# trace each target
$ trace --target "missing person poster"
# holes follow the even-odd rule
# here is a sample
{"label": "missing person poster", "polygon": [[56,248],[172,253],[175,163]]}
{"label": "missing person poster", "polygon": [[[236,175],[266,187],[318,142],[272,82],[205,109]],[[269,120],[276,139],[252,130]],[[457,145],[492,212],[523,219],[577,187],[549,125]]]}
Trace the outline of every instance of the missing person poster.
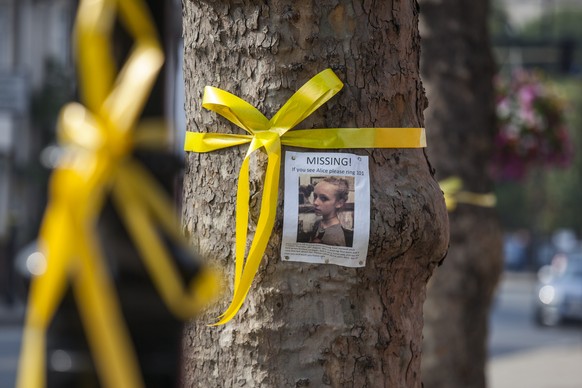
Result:
{"label": "missing person poster", "polygon": [[287,261],[333,264],[351,267],[365,267],[368,246],[370,217],[370,193],[368,157],[344,153],[302,153],[286,151],[285,164],[284,219],[282,249],[282,260]]}

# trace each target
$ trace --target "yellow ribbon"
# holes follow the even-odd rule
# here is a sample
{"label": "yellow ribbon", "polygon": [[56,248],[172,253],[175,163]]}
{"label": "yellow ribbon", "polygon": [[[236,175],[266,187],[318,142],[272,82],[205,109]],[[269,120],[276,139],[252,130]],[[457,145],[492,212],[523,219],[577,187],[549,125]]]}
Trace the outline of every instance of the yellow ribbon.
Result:
{"label": "yellow ribbon", "polygon": [[494,207],[496,203],[496,197],[494,194],[490,193],[481,194],[464,191],[462,189],[463,184],[461,178],[454,176],[439,182],[440,187],[443,192],[447,209],[450,211],[454,211],[459,203],[469,204],[471,205],[483,207]]}
{"label": "yellow ribbon", "polygon": [[[234,288],[232,302],[215,325],[224,324],[234,317],[244,302],[257,271],[272,231],[275,220],[280,169],[281,145],[323,149],[358,148],[418,148],[427,146],[424,128],[334,128],[299,130],[289,131],[326,102],[342,88],[343,84],[330,68],[316,75],[297,91],[270,120],[250,104],[236,96],[218,88],[207,86],[204,91],[203,107],[216,112],[247,132],[247,134],[186,133],[185,151],[204,152],[250,143],[239,174],[236,209],[236,239]],[[255,234],[245,262],[249,206],[249,162],[251,154],[262,147],[267,152],[268,160],[260,211]]]}
{"label": "yellow ribbon", "polygon": [[[95,227],[106,197],[110,194],[155,286],[169,309],[178,316],[185,319],[194,315],[216,290],[215,277],[207,270],[201,272],[188,286],[184,286],[178,271],[160,238],[159,229],[163,230],[175,243],[187,248],[171,203],[160,186],[139,163],[131,158],[131,149],[140,145],[133,131],[163,61],[163,56],[148,10],[141,0],[93,0],[79,2],[76,31],[82,97],[87,107],[72,102],[62,110],[59,121],[59,141],[65,148],[65,154],[51,177],[50,188],[51,198],[46,210],[39,238],[39,244],[46,257],[46,270],[32,280],[16,386],[23,388],[41,388],[45,386],[45,340],[46,332],[70,281],[102,386],[135,388],[144,386],[137,360],[112,282],[97,240]],[[136,43],[128,60],[115,80],[114,67],[109,48],[109,38],[116,9]],[[150,146],[157,137],[149,133],[141,138]]]}

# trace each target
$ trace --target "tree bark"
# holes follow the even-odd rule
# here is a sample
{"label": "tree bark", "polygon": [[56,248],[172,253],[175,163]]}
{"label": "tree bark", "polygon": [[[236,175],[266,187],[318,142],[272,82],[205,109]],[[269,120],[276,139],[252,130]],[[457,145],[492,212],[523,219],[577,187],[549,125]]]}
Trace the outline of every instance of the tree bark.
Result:
{"label": "tree bark", "polygon": [[[492,152],[494,128],[494,92],[492,82],[495,69],[487,29],[488,1],[464,2],[449,0],[421,0],[422,75],[430,105],[426,112],[427,135],[430,146],[428,150],[439,180],[458,175],[464,183],[464,190],[476,193],[489,193],[493,191],[493,183],[488,174],[487,166]],[[451,235],[450,247],[446,260],[436,271],[429,284],[424,310],[425,315],[424,340],[422,367],[423,380],[425,388],[485,387],[485,366],[487,359],[488,316],[492,298],[502,268],[500,227],[494,209],[460,204],[450,215]]]}
{"label": "tree bark", "polygon": [[[245,303],[234,320],[221,327],[207,327],[226,306],[227,300],[207,316],[187,327],[184,340],[184,386],[216,387],[320,387],[420,387],[422,308],[427,280],[447,249],[448,223],[442,195],[422,149],[362,149],[345,151],[370,156],[371,202],[370,241],[366,268],[357,268],[285,262],[280,261],[283,195],[281,188],[277,221],[261,267]],[[419,76],[418,6],[416,2],[286,1],[274,0],[264,2],[192,1],[183,2],[184,17],[186,104],[188,130],[204,132],[238,132],[231,124],[200,108],[204,85],[213,85],[232,92],[252,104],[269,117],[310,77],[330,66],[346,85],[342,91],[304,122],[299,127],[421,127],[426,100]],[[183,214],[186,233],[202,254],[232,273],[234,252],[234,226],[237,174],[247,148],[239,147],[203,154],[187,154]],[[250,239],[257,219],[266,157],[258,154],[251,163]]]}

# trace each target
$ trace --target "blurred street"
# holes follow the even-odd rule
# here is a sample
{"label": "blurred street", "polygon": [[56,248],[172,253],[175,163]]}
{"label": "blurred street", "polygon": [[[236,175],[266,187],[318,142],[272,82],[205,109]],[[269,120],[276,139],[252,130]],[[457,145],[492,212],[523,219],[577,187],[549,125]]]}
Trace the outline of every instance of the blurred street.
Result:
{"label": "blurred street", "polygon": [[549,328],[538,326],[533,319],[533,303],[536,274],[506,272],[498,289],[491,317],[491,330],[489,343],[490,357],[488,368],[489,388],[582,388],[582,323],[571,323]]}

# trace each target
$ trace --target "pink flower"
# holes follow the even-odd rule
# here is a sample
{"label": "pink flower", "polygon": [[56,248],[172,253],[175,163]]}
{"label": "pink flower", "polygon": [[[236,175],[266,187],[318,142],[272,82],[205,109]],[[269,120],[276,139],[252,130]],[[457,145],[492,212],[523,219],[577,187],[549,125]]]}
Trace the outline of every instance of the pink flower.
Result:
{"label": "pink flower", "polygon": [[496,105],[497,125],[497,131],[494,142],[495,148],[495,153],[493,158],[492,171],[498,179],[520,180],[531,167],[567,167],[572,160],[573,150],[570,144],[568,131],[565,124],[564,111],[565,103],[551,89],[538,73],[521,69],[515,73],[509,81],[504,81],[499,76],[494,79],[497,91]]}

